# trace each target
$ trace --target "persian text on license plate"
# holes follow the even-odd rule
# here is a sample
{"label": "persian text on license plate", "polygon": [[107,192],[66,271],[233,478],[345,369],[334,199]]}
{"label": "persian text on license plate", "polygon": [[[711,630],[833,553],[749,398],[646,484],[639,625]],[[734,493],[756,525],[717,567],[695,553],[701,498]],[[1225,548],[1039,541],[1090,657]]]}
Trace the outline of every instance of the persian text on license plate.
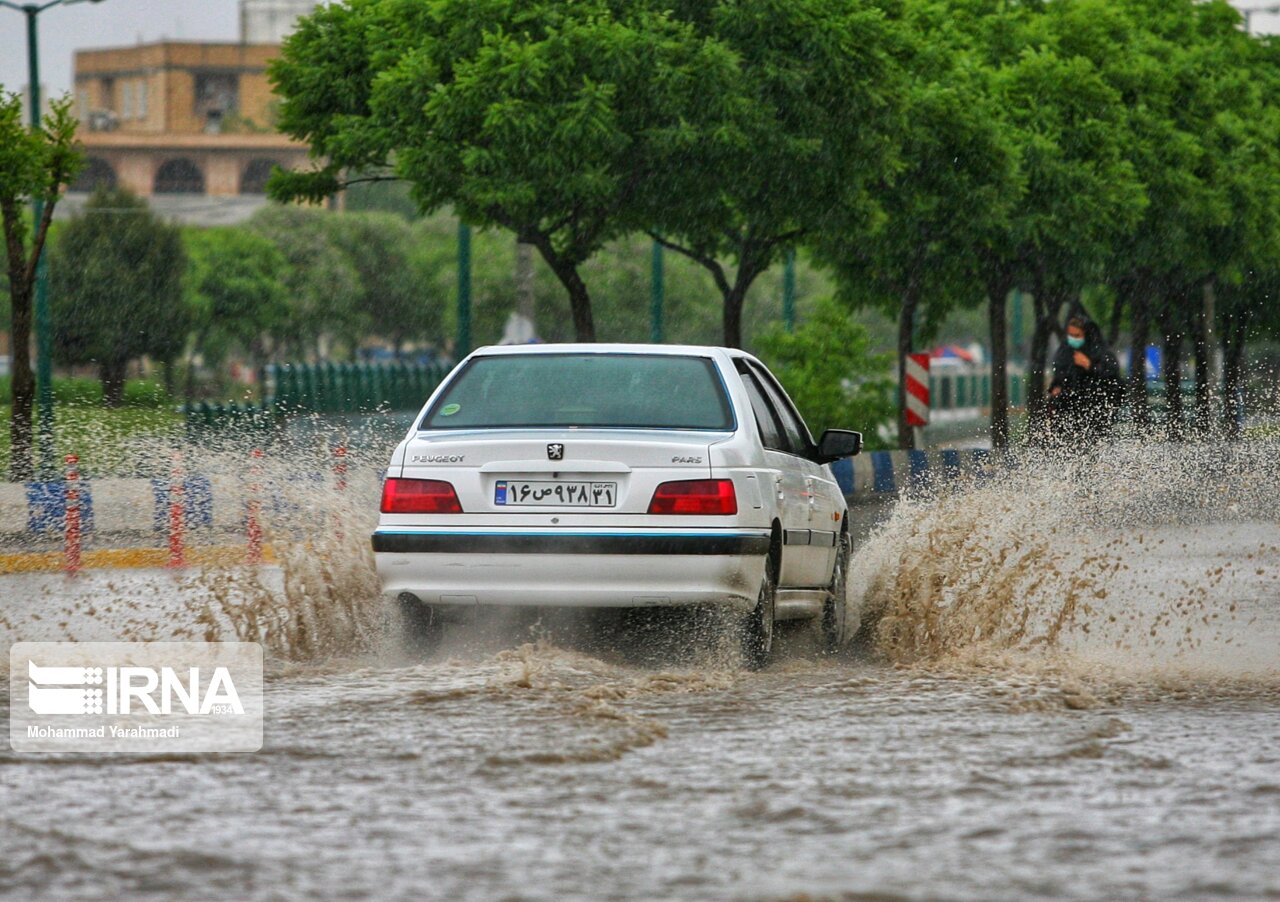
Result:
{"label": "persian text on license plate", "polygon": [[535,505],[577,507],[611,507],[615,505],[616,493],[616,483],[547,481],[523,481],[506,480],[495,483],[495,504],[507,506]]}

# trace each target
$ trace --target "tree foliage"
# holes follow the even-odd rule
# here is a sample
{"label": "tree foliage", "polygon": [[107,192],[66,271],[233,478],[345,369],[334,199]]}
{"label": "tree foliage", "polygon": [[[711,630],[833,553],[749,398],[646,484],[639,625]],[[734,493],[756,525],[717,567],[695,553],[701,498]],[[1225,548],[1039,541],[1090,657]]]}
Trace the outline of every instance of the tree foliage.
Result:
{"label": "tree foliage", "polygon": [[879,428],[893,418],[889,373],[891,355],[874,352],[867,330],[851,320],[845,307],[831,299],[824,299],[817,306],[812,316],[791,334],[776,325],[757,341],[759,354],[781,381],[815,436],[828,428],[856,429],[863,432],[869,448],[881,447]]}
{"label": "tree foliage", "polygon": [[[29,479],[33,474],[32,449],[35,382],[30,355],[34,290],[38,269],[58,199],[82,166],[82,159],[74,143],[76,126],[69,99],[54,100],[41,129],[29,129],[23,121],[21,98],[0,91],[0,225],[4,234],[6,269],[9,292],[12,359],[10,434],[10,474],[13,479]],[[41,219],[28,227],[23,206],[34,200],[43,204]]]}
{"label": "tree foliage", "polygon": [[307,142],[325,163],[317,172],[277,177],[270,188],[276,197],[317,199],[339,187],[342,171],[389,169],[412,185],[412,194],[425,212],[450,204],[467,223],[504,227],[536,248],[566,290],[578,339],[595,339],[590,295],[578,269],[610,239],[640,227],[633,210],[654,179],[689,117],[725,102],[733,60],[723,48],[699,39],[687,25],[637,4],[499,0],[355,0],[318,10],[289,38],[271,73],[283,98],[281,124],[285,131]]}
{"label": "tree foliage", "polygon": [[[183,238],[190,262],[186,280],[187,302],[192,312],[193,328],[192,352],[201,354],[207,362],[219,362],[234,350],[243,353],[253,362],[264,361],[270,352],[271,337],[280,333],[290,318],[290,303],[282,278],[287,265],[284,256],[270,240],[255,232],[241,228],[222,227],[186,231]],[[190,396],[194,367],[188,363],[188,392]]]}
{"label": "tree foliage", "polygon": [[156,218],[144,201],[120,189],[106,189],[94,192],[83,209],[60,231],[51,262],[55,358],[62,363],[98,365],[107,405],[119,407],[122,403],[127,362],[144,355],[169,364],[183,351],[192,322],[183,294],[186,259],[179,229]]}
{"label": "tree foliage", "polygon": [[905,35],[877,4],[864,0],[770,0],[755,3],[694,1],[677,4],[676,15],[692,24],[702,36],[731,50],[737,62],[725,109],[689,120],[679,137],[667,147],[660,190],[645,194],[644,220],[661,242],[708,268],[723,299],[723,343],[733,347],[742,345],[741,313],[747,291],[759,275],[782,258],[783,252],[833,229],[861,231],[877,217],[882,201],[875,191],[896,169],[902,75],[899,58],[905,54]]}

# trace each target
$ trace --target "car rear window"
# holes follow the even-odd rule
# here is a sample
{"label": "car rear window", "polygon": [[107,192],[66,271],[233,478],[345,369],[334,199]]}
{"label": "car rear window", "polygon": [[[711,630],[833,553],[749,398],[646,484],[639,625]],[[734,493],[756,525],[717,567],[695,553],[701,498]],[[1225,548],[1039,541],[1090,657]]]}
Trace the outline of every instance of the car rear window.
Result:
{"label": "car rear window", "polygon": [[473,359],[451,382],[422,419],[419,429],[577,427],[656,428],[707,430],[732,430],[734,421],[723,383],[710,358],[690,356],[588,353],[482,356]]}

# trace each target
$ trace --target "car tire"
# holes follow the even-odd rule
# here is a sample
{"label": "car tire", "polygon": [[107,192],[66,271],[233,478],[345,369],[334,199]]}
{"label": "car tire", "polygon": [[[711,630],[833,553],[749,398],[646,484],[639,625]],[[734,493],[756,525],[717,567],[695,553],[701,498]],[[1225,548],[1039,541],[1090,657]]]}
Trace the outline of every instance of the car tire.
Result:
{"label": "car tire", "polygon": [[837,553],[831,581],[822,610],[821,623],[822,648],[825,654],[834,654],[840,651],[847,639],[847,603],[846,594],[849,560],[851,553],[851,540],[846,532],[838,538]]}
{"label": "car tire", "polygon": [[400,641],[405,652],[414,655],[424,655],[432,651],[439,645],[441,633],[441,625],[432,608],[411,594],[402,594],[397,599],[397,610]]}
{"label": "car tire", "polygon": [[742,653],[745,666],[750,670],[760,670],[768,664],[772,651],[775,628],[775,611],[777,587],[776,580],[776,567],[772,557],[765,560],[764,572],[756,606],[742,621],[741,632]]}

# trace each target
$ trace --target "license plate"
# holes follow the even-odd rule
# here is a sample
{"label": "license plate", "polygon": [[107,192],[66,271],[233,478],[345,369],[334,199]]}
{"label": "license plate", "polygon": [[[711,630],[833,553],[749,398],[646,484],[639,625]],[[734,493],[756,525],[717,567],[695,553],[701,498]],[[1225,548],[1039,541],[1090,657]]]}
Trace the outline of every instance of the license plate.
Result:
{"label": "license plate", "polygon": [[502,506],[610,507],[615,506],[616,482],[523,481],[505,480],[495,483],[495,504]]}

